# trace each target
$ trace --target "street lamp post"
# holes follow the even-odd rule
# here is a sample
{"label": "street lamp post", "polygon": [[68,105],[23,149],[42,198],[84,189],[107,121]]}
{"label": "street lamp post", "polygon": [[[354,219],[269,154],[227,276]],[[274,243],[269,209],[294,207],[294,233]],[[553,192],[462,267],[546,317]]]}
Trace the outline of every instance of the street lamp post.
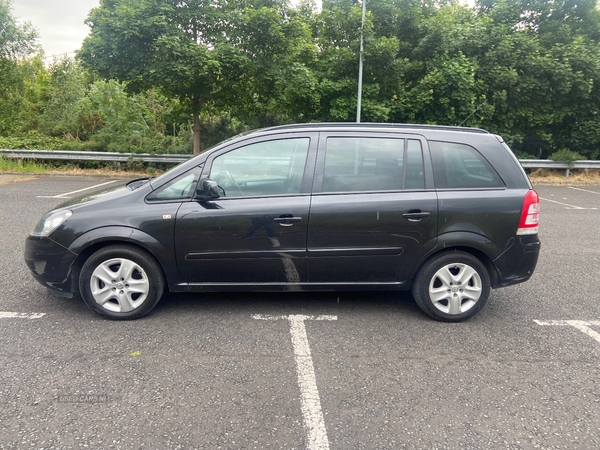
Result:
{"label": "street lamp post", "polygon": [[362,92],[363,66],[363,49],[364,35],[363,37],[364,30],[366,11],[366,0],[362,0],[362,18],[360,38],[360,48],[359,63],[358,86],[357,103],[356,122],[359,123],[361,122]]}

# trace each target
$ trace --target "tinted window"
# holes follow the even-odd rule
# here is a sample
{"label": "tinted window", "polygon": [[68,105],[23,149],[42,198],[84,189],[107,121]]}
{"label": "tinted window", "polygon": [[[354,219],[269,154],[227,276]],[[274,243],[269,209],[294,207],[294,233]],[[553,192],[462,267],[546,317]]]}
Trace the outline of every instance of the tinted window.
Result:
{"label": "tinted window", "polygon": [[306,138],[293,138],[261,142],[242,147],[219,156],[214,159],[209,177],[219,184],[222,196],[275,195],[299,193],[304,172],[310,140]]}
{"label": "tinted window", "polygon": [[188,172],[183,174],[156,190],[147,197],[147,201],[185,200],[191,198],[200,174],[202,168],[198,167]]}
{"label": "tinted window", "polygon": [[504,184],[498,175],[490,165],[477,150],[467,145],[452,143],[430,141],[430,149],[432,158],[436,188],[440,189],[449,188],[495,188],[504,187]]}
{"label": "tinted window", "polygon": [[[420,141],[408,140],[408,146],[404,139],[380,138],[327,138],[323,188],[323,192],[358,192],[409,189],[424,188],[423,163]],[[406,177],[410,177],[410,184],[405,181]]]}

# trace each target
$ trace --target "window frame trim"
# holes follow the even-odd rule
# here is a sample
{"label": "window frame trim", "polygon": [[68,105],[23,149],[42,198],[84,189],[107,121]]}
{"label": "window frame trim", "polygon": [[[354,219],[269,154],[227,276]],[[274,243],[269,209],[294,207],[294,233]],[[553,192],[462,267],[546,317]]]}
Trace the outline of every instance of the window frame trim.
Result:
{"label": "window frame trim", "polygon": [[[147,204],[153,204],[176,203],[189,202],[194,200],[196,189],[204,169],[204,163],[201,163],[196,166],[186,171],[179,174],[155,189],[153,190],[145,196],[144,201]],[[190,197],[174,199],[150,199],[154,195],[161,190],[168,188],[171,183],[176,182],[179,178],[184,177],[192,172],[198,170],[197,176],[198,178],[193,180],[192,184],[193,184]]]}
{"label": "window frame trim", "polygon": [[[326,131],[320,132],[312,194],[315,195],[339,195],[360,194],[383,193],[408,193],[415,192],[434,191],[435,187],[433,181],[433,169],[427,140],[424,135],[413,133],[407,133],[390,130],[389,132],[376,131],[350,131],[339,130],[337,131]],[[404,140],[404,157],[406,157],[408,145],[408,140],[416,140],[421,143],[421,147],[424,177],[424,188],[414,189],[408,189],[404,188],[406,181],[406,173],[407,167],[406,160],[403,164],[402,175],[402,188],[389,190],[347,191],[324,192],[323,188],[326,152],[327,140],[330,138],[369,138],[392,139],[400,139]]]}
{"label": "window frame trim", "polygon": [[263,198],[304,196],[310,193],[315,167],[316,155],[319,137],[319,132],[293,131],[294,132],[271,134],[264,136],[250,137],[241,141],[237,141],[223,148],[208,155],[201,174],[199,178],[199,182],[209,177],[215,159],[225,154],[247,146],[259,143],[279,140],[298,139],[308,138],[309,142],[304,170],[301,183],[300,192],[296,193],[273,194],[259,195],[250,195],[246,196],[242,195],[221,197],[218,200]]}

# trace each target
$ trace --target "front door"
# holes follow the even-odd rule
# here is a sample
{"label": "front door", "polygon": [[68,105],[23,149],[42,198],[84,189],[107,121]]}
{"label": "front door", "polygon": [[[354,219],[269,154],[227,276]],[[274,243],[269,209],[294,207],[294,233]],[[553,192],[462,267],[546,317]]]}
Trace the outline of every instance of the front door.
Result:
{"label": "front door", "polygon": [[213,201],[195,201],[183,203],[177,214],[175,234],[175,245],[179,269],[183,279],[193,287],[200,289],[202,285],[229,283],[278,286],[300,283],[307,281],[306,260],[306,241],[316,138],[315,134],[291,134],[265,138],[255,138],[210,156],[201,177],[215,180],[220,188],[221,197]]}

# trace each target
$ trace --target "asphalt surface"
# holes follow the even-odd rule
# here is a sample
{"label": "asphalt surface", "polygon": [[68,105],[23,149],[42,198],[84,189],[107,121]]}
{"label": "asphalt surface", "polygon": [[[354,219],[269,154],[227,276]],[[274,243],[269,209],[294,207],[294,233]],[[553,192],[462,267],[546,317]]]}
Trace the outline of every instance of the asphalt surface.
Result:
{"label": "asphalt surface", "polygon": [[[470,321],[458,324],[437,323],[422,314],[409,295],[378,293],[166,295],[150,316],[132,322],[113,322],[95,315],[80,301],[52,296],[31,277],[23,261],[24,240],[44,212],[65,200],[51,197],[106,182],[108,178],[59,177],[13,178],[0,177],[0,312],[45,313],[41,318],[0,318],[0,448],[231,449],[280,449],[321,448],[342,449],[520,449],[600,449],[600,324],[600,264],[600,186],[536,187],[542,199],[541,254],[536,273],[528,283],[494,291],[484,310]],[[295,348],[289,320],[255,320],[254,316],[336,316],[337,320],[304,320],[326,434],[311,443],[296,365]]]}

